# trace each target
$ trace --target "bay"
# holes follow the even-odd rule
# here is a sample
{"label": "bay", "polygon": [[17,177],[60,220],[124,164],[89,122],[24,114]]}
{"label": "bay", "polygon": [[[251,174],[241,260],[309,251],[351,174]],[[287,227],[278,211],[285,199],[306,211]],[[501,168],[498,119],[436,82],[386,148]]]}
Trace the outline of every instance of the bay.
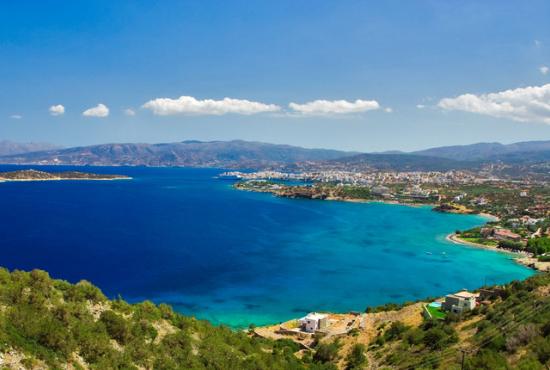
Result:
{"label": "bay", "polygon": [[[76,282],[84,278],[97,285],[110,297],[120,296],[135,303],[144,299],[171,304],[177,311],[234,327],[274,323],[300,316],[310,311],[362,311],[368,306],[439,296],[464,288],[473,289],[485,284],[497,284],[532,276],[532,271],[515,263],[510,255],[456,245],[445,240],[446,234],[483,224],[486,220],[480,216],[435,213],[428,207],[284,199],[265,194],[233,190],[232,181],[215,178],[222,170],[208,169],[114,167],[32,167],[38,169],[57,171],[71,169],[90,172],[132,175],[132,180],[100,181],[0,182],[0,265],[12,269],[44,269],[54,277]],[[21,166],[0,166],[1,171],[28,168]]]}

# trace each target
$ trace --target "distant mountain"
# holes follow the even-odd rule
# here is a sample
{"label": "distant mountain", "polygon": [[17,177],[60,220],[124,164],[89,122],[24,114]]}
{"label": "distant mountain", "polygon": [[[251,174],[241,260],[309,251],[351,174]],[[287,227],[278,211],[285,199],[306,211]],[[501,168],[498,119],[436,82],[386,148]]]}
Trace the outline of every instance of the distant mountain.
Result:
{"label": "distant mountain", "polygon": [[4,140],[0,142],[0,156],[4,156],[11,155],[47,150],[58,149],[59,147],[52,144],[46,143],[19,143],[11,141]]}
{"label": "distant mountain", "polygon": [[411,154],[378,154],[366,153],[353,156],[331,160],[324,162],[325,166],[329,167],[361,171],[370,169],[400,171],[443,171],[463,169],[471,169],[479,167],[479,162],[471,161],[459,161],[445,158],[430,156]]}
{"label": "distant mountain", "polygon": [[210,142],[188,141],[174,143],[152,144],[107,144],[27,153],[0,157],[0,163],[23,164],[54,164],[77,165],[122,165],[212,167],[237,168],[255,168],[280,165],[297,162],[322,161],[353,155],[358,153],[320,149],[309,149],[292,146],[234,140],[236,141],[214,141]]}
{"label": "distant mountain", "polygon": [[524,167],[530,165],[550,162],[550,141],[540,141],[524,142],[506,145],[495,143],[481,143],[469,145],[441,147],[407,153],[395,151],[376,153],[362,153],[322,149],[309,149],[293,146],[236,140],[232,141],[216,141],[206,142],[191,140],[182,142],[154,144],[137,143],[107,144],[61,149],[51,149],[49,144],[16,144],[8,142],[0,142],[0,149],[4,148],[6,154],[0,154],[0,163],[21,164],[42,164],[127,166],[177,166],[200,167],[241,168],[257,169],[262,168],[283,168],[289,170],[324,168],[336,168],[348,170],[365,170],[370,169],[408,171],[422,170],[444,171],[454,169],[479,169],[483,163],[493,163],[500,162]]}
{"label": "distant mountain", "polygon": [[[412,154],[421,155],[451,159],[468,161],[485,160],[495,160],[501,158],[505,159],[507,155],[515,154],[514,157],[517,161],[524,155],[533,159],[532,153],[537,153],[541,154],[550,152],[550,140],[547,141],[538,141],[520,142],[506,145],[498,143],[480,143],[468,145],[463,145],[439,147],[422,150],[411,153]],[[542,158],[550,161],[550,157],[544,156]]]}

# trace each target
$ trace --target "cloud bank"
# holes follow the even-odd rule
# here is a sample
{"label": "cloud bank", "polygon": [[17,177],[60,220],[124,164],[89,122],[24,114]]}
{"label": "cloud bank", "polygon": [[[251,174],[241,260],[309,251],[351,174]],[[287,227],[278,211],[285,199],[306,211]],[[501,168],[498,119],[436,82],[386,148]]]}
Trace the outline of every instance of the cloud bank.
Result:
{"label": "cloud bank", "polygon": [[504,118],[522,122],[542,122],[550,125],[550,84],[539,86],[534,86],[514,89],[493,93],[479,95],[471,94],[464,94],[454,98],[445,98],[439,101],[438,106],[445,110],[454,110],[463,111],[486,115],[499,118]]}
{"label": "cloud bank", "polygon": [[289,108],[296,113],[307,116],[337,115],[344,114],[359,113],[379,109],[380,107],[379,103],[374,100],[362,100],[358,99],[353,102],[342,100],[336,100],[332,101],[326,100],[317,100],[301,104],[292,102],[289,104]]}
{"label": "cloud bank", "polygon": [[55,116],[63,115],[65,112],[65,108],[63,105],[59,104],[57,105],[53,105],[49,107],[49,109],[50,115]]}
{"label": "cloud bank", "polygon": [[88,109],[83,112],[82,115],[88,117],[98,117],[103,118],[108,116],[109,114],[109,108],[103,104],[102,105],[101,103],[96,106]]}
{"label": "cloud bank", "polygon": [[199,100],[191,96],[182,96],[176,99],[164,98],[159,98],[151,100],[143,104],[142,108],[150,109],[154,114],[163,116],[180,114],[199,115],[218,115],[231,114],[251,115],[260,113],[273,112],[279,111],[281,108],[277,105],[238,99],[234,99],[226,97],[222,100],[213,100],[211,99]]}

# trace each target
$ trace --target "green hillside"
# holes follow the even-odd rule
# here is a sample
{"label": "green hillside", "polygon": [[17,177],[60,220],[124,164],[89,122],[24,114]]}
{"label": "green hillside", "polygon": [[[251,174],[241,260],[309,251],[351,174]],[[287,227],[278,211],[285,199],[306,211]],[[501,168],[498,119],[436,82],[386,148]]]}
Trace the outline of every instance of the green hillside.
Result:
{"label": "green hillside", "polygon": [[51,279],[46,272],[37,270],[30,272],[15,271],[11,273],[4,269],[0,269],[0,352],[4,353],[0,364],[9,368],[15,368],[21,364],[27,368],[66,368],[65,364],[70,364],[70,368],[119,369],[151,368],[158,369],[299,369],[304,367],[293,354],[297,349],[293,343],[278,342],[252,338],[243,332],[236,332],[224,327],[215,327],[205,321],[201,321],[175,313],[166,305],[157,306],[149,302],[131,305],[121,300],[108,300],[99,289],[85,281],[74,285],[64,281]]}
{"label": "green hillside", "polygon": [[[539,274],[523,282],[514,282],[503,287],[491,288],[495,293],[476,309],[460,316],[450,314],[443,320],[417,320],[418,324],[410,326],[395,320],[379,321],[375,334],[354,330],[337,338],[318,338],[313,348],[304,350],[290,339],[274,340],[260,338],[243,331],[235,331],[176,313],[167,305],[149,303],[129,304],[120,299],[108,300],[97,287],[83,281],[77,284],[51,279],[46,272],[38,270],[27,272],[0,269],[0,364],[3,368],[58,369],[277,369],[460,369],[464,352],[464,369],[547,369],[550,364],[550,274]],[[398,313],[410,307],[386,307]],[[363,343],[360,339],[369,337],[369,342]]]}

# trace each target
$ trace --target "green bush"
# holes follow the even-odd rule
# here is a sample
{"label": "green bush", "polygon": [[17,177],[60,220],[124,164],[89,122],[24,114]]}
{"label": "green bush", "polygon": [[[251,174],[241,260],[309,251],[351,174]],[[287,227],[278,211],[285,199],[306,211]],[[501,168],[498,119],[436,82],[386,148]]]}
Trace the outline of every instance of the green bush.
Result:
{"label": "green bush", "polygon": [[550,252],[550,238],[548,237],[535,237],[537,238],[532,238],[528,240],[527,246],[527,250],[536,255],[539,255]]}
{"label": "green bush", "polygon": [[402,336],[402,334],[406,332],[409,328],[409,327],[403,324],[403,323],[399,321],[395,321],[393,322],[392,322],[389,328],[384,334],[385,339],[388,340],[400,339]]}
{"label": "green bush", "polygon": [[129,327],[125,319],[121,316],[110,310],[108,310],[101,313],[100,320],[105,326],[106,329],[111,338],[115,339],[119,343],[123,345],[129,341],[130,337],[130,332]]}
{"label": "green bush", "polygon": [[313,361],[324,363],[335,361],[338,357],[338,353],[341,346],[338,340],[330,343],[321,343],[317,346],[316,351],[313,357]]}
{"label": "green bush", "polygon": [[358,343],[354,344],[350,352],[346,358],[346,369],[360,369],[364,367],[367,363],[367,358],[365,354],[366,350],[365,345]]}

